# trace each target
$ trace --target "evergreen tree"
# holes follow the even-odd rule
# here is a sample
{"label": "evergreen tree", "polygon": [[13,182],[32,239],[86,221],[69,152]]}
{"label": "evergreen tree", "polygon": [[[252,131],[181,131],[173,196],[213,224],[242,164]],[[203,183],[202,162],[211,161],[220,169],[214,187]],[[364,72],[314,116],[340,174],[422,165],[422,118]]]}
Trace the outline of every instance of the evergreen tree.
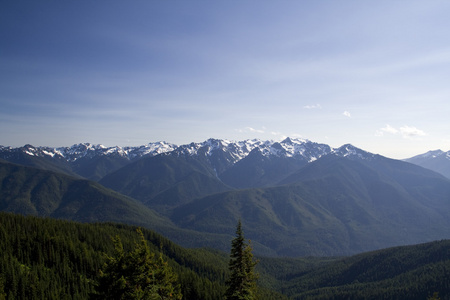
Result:
{"label": "evergreen tree", "polygon": [[119,237],[112,238],[115,245],[114,256],[107,256],[107,262],[104,267],[100,272],[99,283],[97,289],[99,298],[104,299],[181,299],[180,286],[176,283],[177,278],[172,270],[162,258],[162,254],[157,257],[151,252],[143,235],[141,230],[137,230],[140,236],[140,243],[135,245],[134,250],[126,254]]}
{"label": "evergreen tree", "polygon": [[427,300],[440,300],[439,294],[438,292],[434,292],[432,296],[427,298],[429,299]]}
{"label": "evergreen tree", "polygon": [[254,271],[254,266],[257,264],[253,260],[252,248],[250,242],[247,245],[244,238],[241,221],[239,220],[236,231],[236,237],[232,240],[230,256],[229,267],[231,272],[229,280],[227,282],[227,288],[225,296],[227,300],[250,300],[255,299],[256,289],[256,282],[257,276]]}
{"label": "evergreen tree", "polygon": [[3,274],[0,274],[0,300],[5,300],[6,298],[6,294],[4,290],[4,282],[5,282]]}

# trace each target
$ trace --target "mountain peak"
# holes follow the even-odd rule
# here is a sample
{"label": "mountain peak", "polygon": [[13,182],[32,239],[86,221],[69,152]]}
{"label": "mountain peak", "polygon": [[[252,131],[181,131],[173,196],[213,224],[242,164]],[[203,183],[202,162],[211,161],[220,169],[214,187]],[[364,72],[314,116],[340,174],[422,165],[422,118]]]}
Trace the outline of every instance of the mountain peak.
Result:
{"label": "mountain peak", "polygon": [[404,160],[404,161],[418,165],[432,170],[436,172],[440,173],[450,179],[450,151],[445,152],[439,149],[437,150],[433,150]]}
{"label": "mountain peak", "polygon": [[306,139],[296,138],[292,138],[288,137],[286,138],[279,143],[284,144],[303,144],[309,142],[311,142],[310,141]]}
{"label": "mountain peak", "polygon": [[357,148],[350,144],[346,144],[338,148],[334,149],[327,145],[313,142],[306,139],[288,137],[280,141],[253,139],[239,141],[232,141],[224,139],[219,139],[211,138],[203,142],[198,143],[194,142],[180,146],[162,141],[150,143],[141,146],[131,147],[119,147],[121,146],[107,147],[101,144],[83,143],[75,144],[69,147],[49,148],[51,147],[35,147],[28,144],[20,148],[2,147],[0,151],[5,152],[21,151],[30,156],[51,157],[57,156],[72,162],[84,157],[91,158],[98,156],[120,156],[129,160],[135,159],[148,155],[152,156],[161,154],[194,156],[199,155],[210,157],[214,155],[227,156],[221,158],[221,161],[226,161],[226,164],[233,164],[243,159],[252,151],[256,149],[265,157],[281,157],[294,158],[310,162],[330,153],[345,157],[349,156],[366,159],[373,158],[374,155]]}
{"label": "mountain peak", "polygon": [[373,159],[375,156],[375,154],[365,151],[350,144],[345,144],[340,147],[333,150],[333,153],[339,156],[346,157],[352,157],[352,158],[356,157],[362,159]]}
{"label": "mountain peak", "polygon": [[82,143],[75,144],[69,147],[60,147],[56,148],[46,147],[37,147],[27,144],[19,148],[5,147],[1,147],[0,151],[4,152],[3,156],[18,151],[22,152],[30,156],[45,157],[53,157],[58,156],[63,158],[68,161],[73,162],[81,158],[86,157],[105,156],[118,155],[131,160],[146,155],[157,155],[166,152],[173,151],[176,147],[176,145],[165,142],[156,142],[154,143],[150,143],[146,145],[135,147],[118,147],[120,146],[108,147],[100,144]]}
{"label": "mountain peak", "polygon": [[439,149],[437,150],[433,150],[426,152],[426,153],[415,156],[412,158],[435,158],[445,153],[445,152]]}

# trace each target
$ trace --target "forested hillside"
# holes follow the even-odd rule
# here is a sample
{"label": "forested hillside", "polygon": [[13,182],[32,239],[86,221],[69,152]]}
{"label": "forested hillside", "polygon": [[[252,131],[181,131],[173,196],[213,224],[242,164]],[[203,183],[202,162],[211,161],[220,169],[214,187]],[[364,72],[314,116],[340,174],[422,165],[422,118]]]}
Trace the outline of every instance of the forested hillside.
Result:
{"label": "forested hillside", "polygon": [[[0,213],[0,299],[86,299],[95,298],[100,271],[103,267],[107,257],[114,254],[114,243],[112,238],[117,237],[122,241],[124,250],[130,252],[139,240],[139,235],[133,226],[109,223],[84,224],[68,221]],[[422,299],[426,299],[437,291],[441,299],[450,299],[450,240],[411,246],[405,246],[365,253],[350,257],[338,258],[320,258],[316,257],[294,258],[270,258],[260,257],[255,271],[259,274],[258,285],[258,299]],[[186,249],[151,231],[142,229],[143,234],[152,252],[156,255],[162,254],[163,259],[176,274],[184,299],[223,299],[225,288],[225,282],[229,275],[227,264],[229,256],[225,253],[206,249]]]}
{"label": "forested hillside", "polygon": [[262,249],[255,245],[255,250],[262,251],[272,250],[276,254],[290,257],[309,255],[321,256],[336,255],[346,255],[395,246],[413,244],[446,238],[450,238],[450,222],[448,218],[450,211],[450,181],[439,174],[414,165],[381,157],[365,160],[330,155],[322,157],[286,177],[279,186],[271,187],[235,190],[216,194],[193,200],[174,209],[170,219],[180,227],[208,233],[219,233],[231,231],[236,220],[241,217],[247,221],[244,226],[249,238],[266,247]]}
{"label": "forested hillside", "polygon": [[450,299],[450,241],[446,240],[411,246],[403,246],[366,253],[340,259],[305,273],[290,274],[288,282],[284,287],[283,292],[294,299],[427,299],[437,292],[441,299]]}
{"label": "forested hillside", "polygon": [[[439,174],[412,164],[379,156],[345,145],[338,152],[325,155],[300,167],[292,162],[292,157],[264,156],[258,150],[234,165],[257,185],[270,182],[276,185],[237,189],[226,185],[218,176],[210,161],[220,168],[224,153],[214,149],[215,156],[202,155],[192,156],[185,148],[183,153],[145,157],[135,161],[103,178],[99,183],[50,171],[0,162],[0,210],[17,213],[68,219],[83,222],[111,221],[141,226],[154,230],[184,247],[210,247],[226,251],[234,226],[239,219],[245,219],[244,230],[253,242],[255,253],[268,256],[313,256],[349,255],[393,246],[413,244],[450,238],[450,202],[450,180]],[[240,167],[249,163],[248,174]],[[101,183],[115,190],[104,187]]]}
{"label": "forested hillside", "polygon": [[[114,249],[113,237],[119,237],[127,251],[133,248],[140,238],[135,227],[117,224],[83,224],[46,218],[28,217],[6,213],[0,213],[0,250],[2,254],[0,260],[0,298],[13,299],[87,299],[95,297],[99,274],[106,260],[106,255],[113,255]],[[148,242],[152,253],[163,253],[163,258],[176,273],[184,299],[222,299],[225,289],[225,281],[228,275],[226,254],[209,250],[195,249],[185,249],[174,244],[165,238],[151,231],[142,229],[145,238]],[[261,299],[282,299],[283,297],[275,292],[260,287],[259,292]]]}
{"label": "forested hillside", "polygon": [[184,241],[184,246],[192,246],[200,244],[204,246],[217,247],[225,250],[232,235],[232,231],[228,234],[220,235],[195,232],[176,227],[169,219],[160,215],[136,200],[108,189],[95,182],[83,179],[75,178],[61,173],[13,164],[6,162],[0,162],[0,210],[20,214],[65,219],[83,222],[115,222],[140,226],[154,230],[173,240]]}

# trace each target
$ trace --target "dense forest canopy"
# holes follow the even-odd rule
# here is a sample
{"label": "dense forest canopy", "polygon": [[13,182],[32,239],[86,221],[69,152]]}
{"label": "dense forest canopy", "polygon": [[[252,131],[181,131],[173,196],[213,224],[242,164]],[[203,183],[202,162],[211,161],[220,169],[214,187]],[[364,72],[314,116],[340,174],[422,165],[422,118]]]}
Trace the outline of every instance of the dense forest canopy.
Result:
{"label": "dense forest canopy", "polygon": [[[115,248],[114,237],[119,238],[125,252],[132,252],[141,238],[134,226],[110,223],[83,224],[69,221],[18,215],[0,212],[0,299],[90,299],[96,295],[100,272],[108,258],[114,255]],[[315,257],[293,258],[275,258],[259,257],[256,271],[258,275],[256,299],[426,299],[436,293],[440,299],[450,299],[450,241],[445,240],[418,245],[398,247],[341,258],[321,258]],[[165,261],[176,275],[183,299],[224,299],[227,281],[230,275],[228,268],[228,254],[210,249],[185,249],[150,230],[142,229],[142,234],[152,255]]]}
{"label": "dense forest canopy", "polygon": [[[11,299],[87,299],[96,297],[100,270],[104,270],[105,264],[115,251],[114,238],[119,239],[125,252],[132,252],[140,238],[137,227],[113,223],[85,224],[48,218],[24,216],[0,212],[0,251],[2,255],[0,259],[0,298]],[[228,276],[227,255],[213,250],[199,249],[186,249],[176,245],[153,231],[142,229],[142,234],[152,255],[167,263],[176,275],[183,299],[222,299],[225,291],[225,281]],[[282,299],[281,294],[260,287],[257,292],[265,299]]]}

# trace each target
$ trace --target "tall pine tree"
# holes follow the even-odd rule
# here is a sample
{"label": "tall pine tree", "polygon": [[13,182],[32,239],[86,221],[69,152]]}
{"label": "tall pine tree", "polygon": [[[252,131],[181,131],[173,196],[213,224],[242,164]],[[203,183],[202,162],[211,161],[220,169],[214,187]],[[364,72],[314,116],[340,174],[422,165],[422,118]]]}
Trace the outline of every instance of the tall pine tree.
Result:
{"label": "tall pine tree", "polygon": [[161,253],[158,258],[150,250],[141,230],[139,228],[140,243],[136,243],[134,250],[128,253],[125,253],[119,237],[112,238],[115,245],[115,251],[114,256],[107,256],[107,262],[102,270],[100,270],[100,276],[97,288],[97,295],[99,299],[176,299],[181,299],[182,297],[176,275],[163,259]]}
{"label": "tall pine tree", "polygon": [[256,289],[256,283],[257,275],[254,270],[256,263],[253,259],[252,248],[250,242],[246,244],[243,233],[241,221],[239,220],[236,231],[236,237],[232,240],[230,256],[229,267],[231,272],[229,280],[227,282],[227,289],[225,295],[227,300],[243,300],[241,299],[250,300],[255,299]]}

